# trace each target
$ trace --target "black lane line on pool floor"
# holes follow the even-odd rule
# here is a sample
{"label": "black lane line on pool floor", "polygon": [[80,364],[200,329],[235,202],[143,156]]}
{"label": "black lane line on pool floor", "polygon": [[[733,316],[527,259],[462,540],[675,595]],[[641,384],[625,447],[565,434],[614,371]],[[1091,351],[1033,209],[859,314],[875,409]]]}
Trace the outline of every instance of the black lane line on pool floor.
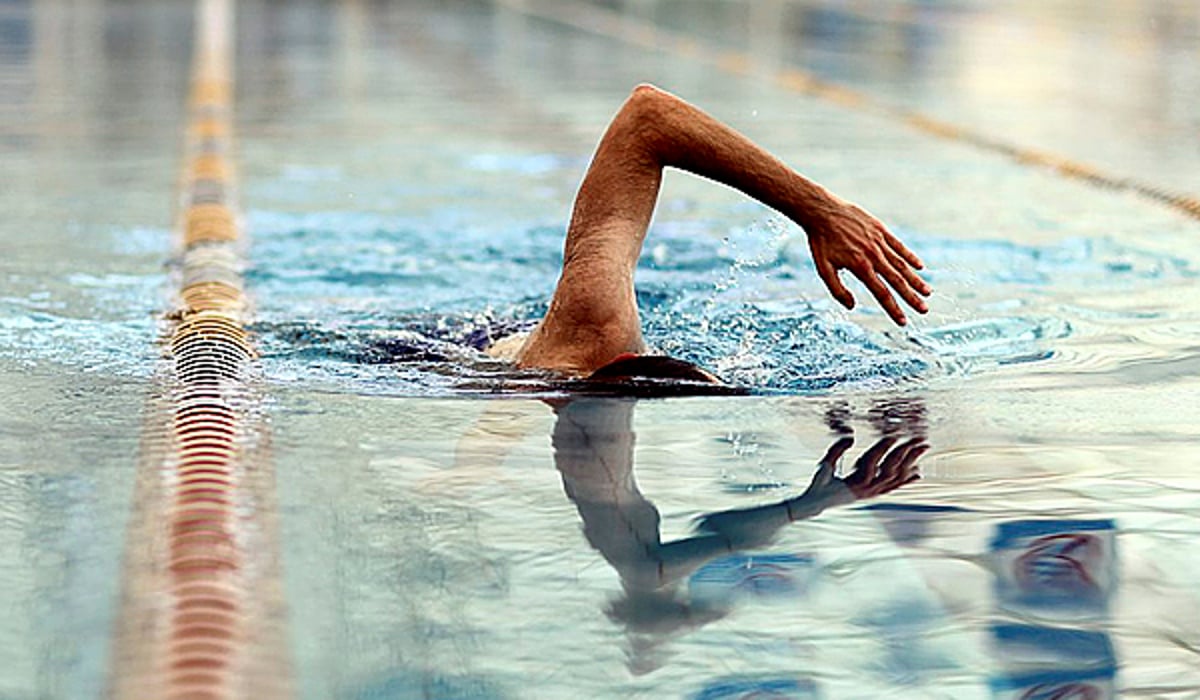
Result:
{"label": "black lane line on pool floor", "polygon": [[[861,91],[824,80],[798,68],[784,68],[770,72],[771,81],[783,88],[858,111],[872,113],[906,125],[928,135],[970,145],[986,152],[1004,156],[1023,166],[1040,168],[1103,189],[1132,193],[1166,206],[1193,219],[1200,220],[1200,196],[1105,172],[1087,164],[1051,153],[1006,142],[917,111],[886,104]],[[694,61],[706,62],[730,74],[747,78],[754,70],[754,62],[746,52],[724,49],[684,33],[662,28],[650,22],[576,0],[493,0],[506,9],[649,50],[666,50]]]}
{"label": "black lane line on pool floor", "polygon": [[291,677],[284,632],[286,618],[281,587],[272,466],[255,350],[246,330],[250,308],[242,284],[242,238],[235,209],[232,158],[232,29],[235,0],[196,0],[195,35],[177,254],[179,287],[165,334],[164,358],[147,414],[125,558],[122,604],[116,633],[109,696],[121,700],[164,698],[176,700],[274,699],[292,697]]}

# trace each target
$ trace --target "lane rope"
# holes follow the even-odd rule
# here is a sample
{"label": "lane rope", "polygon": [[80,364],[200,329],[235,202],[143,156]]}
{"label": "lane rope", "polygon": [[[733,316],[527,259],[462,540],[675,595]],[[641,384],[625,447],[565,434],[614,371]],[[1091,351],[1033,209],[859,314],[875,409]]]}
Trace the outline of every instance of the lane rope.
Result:
{"label": "lane rope", "polygon": [[246,329],[251,309],[242,282],[242,238],[235,207],[232,129],[233,0],[198,0],[177,247],[178,293],[168,323],[158,395],[151,401],[126,555],[125,584],[110,696],[118,699],[223,700],[230,698],[283,698],[292,695],[283,634],[284,615],[271,498],[273,483],[261,397],[255,388],[256,352]]}
{"label": "lane rope", "polygon": [[[859,90],[823,80],[805,70],[789,67],[773,71],[769,78],[780,87],[854,110],[876,114],[934,137],[966,144],[987,152],[1006,157],[1023,166],[1038,168],[1103,189],[1132,193],[1165,206],[1193,219],[1200,220],[1200,197],[1167,187],[1109,173],[1082,162],[1037,149],[1016,145],[917,111],[884,103]],[[695,61],[704,61],[725,72],[742,77],[750,77],[756,68],[753,59],[745,52],[723,49],[682,32],[662,28],[652,22],[622,14],[614,10],[572,0],[494,0],[506,9],[649,50],[665,50]]]}

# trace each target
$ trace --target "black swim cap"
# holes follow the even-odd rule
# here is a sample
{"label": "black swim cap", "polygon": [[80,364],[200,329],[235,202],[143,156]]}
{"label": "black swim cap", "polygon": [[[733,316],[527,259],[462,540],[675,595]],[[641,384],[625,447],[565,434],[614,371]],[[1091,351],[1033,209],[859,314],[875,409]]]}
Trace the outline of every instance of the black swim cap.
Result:
{"label": "black swim cap", "polygon": [[573,383],[572,390],[581,393],[651,397],[693,395],[740,395],[749,393],[746,389],[726,384],[716,376],[692,363],[667,356],[643,355],[624,355],[596,370],[585,379]]}

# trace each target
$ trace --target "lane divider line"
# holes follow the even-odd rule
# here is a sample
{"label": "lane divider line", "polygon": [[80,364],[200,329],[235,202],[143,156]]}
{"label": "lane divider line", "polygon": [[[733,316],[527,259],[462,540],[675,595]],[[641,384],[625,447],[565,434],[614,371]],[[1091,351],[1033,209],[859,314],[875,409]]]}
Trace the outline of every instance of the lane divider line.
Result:
{"label": "lane divider line", "polygon": [[232,159],[232,31],[234,0],[197,0],[195,38],[177,244],[178,294],[168,318],[157,394],[149,407],[127,547],[122,611],[116,637],[110,696],[117,699],[222,700],[237,698],[290,698],[291,686],[283,628],[284,617],[271,494],[273,483],[261,394],[256,389],[257,364],[253,342],[246,330],[251,308],[243,287],[242,238],[234,202],[234,171]]}
{"label": "lane divider line", "polygon": [[[1106,172],[1082,162],[1044,151],[1013,144],[918,111],[887,104],[862,91],[820,79],[812,73],[795,68],[786,68],[772,72],[770,78],[780,87],[854,110],[876,114],[934,137],[966,144],[987,152],[1006,157],[1023,166],[1039,168],[1104,189],[1132,193],[1165,206],[1193,219],[1200,220],[1200,196],[1132,178]],[[708,62],[720,70],[742,77],[751,77],[756,64],[747,53],[714,46],[685,33],[660,27],[652,22],[624,15],[614,10],[572,0],[494,0],[506,9],[649,50],[665,50],[689,59]]]}

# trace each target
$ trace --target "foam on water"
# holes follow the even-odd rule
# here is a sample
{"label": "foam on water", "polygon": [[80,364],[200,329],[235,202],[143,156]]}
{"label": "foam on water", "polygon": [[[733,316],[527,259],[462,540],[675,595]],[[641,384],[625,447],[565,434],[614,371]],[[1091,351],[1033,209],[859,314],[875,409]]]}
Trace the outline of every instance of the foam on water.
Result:
{"label": "foam on water", "polygon": [[162,307],[162,291],[166,277],[157,271],[152,274],[72,274],[66,276],[64,288],[59,281],[9,278],[12,293],[0,297],[0,356],[31,367],[46,360],[85,371],[117,376],[140,377],[148,375],[153,369],[152,359],[156,353],[154,341],[158,333],[157,313]]}

